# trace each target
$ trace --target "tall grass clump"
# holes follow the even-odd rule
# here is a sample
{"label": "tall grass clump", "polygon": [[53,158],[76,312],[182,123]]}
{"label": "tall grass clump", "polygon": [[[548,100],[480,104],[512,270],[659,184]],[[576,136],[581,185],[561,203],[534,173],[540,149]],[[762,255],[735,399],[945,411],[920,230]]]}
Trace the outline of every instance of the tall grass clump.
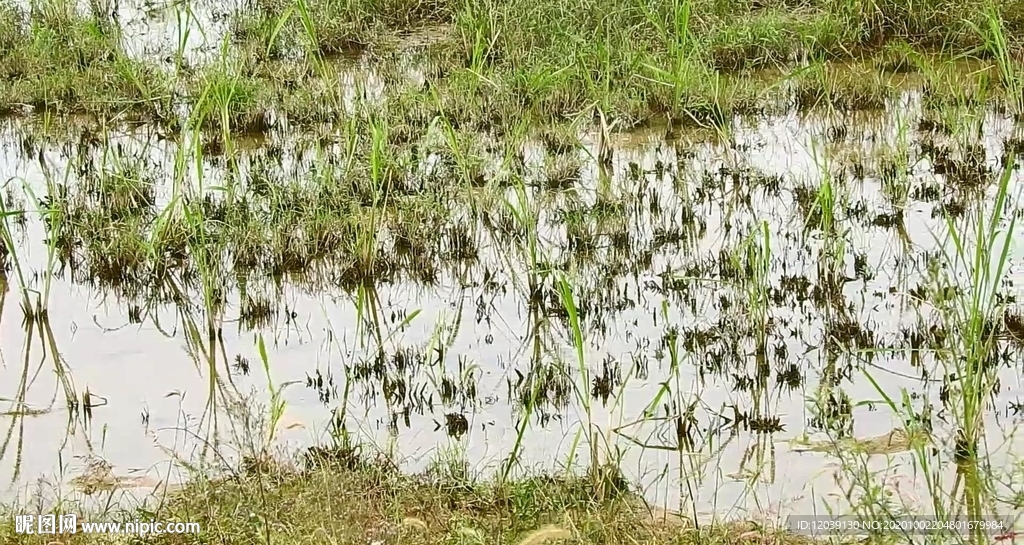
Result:
{"label": "tall grass clump", "polygon": [[[937,354],[941,367],[944,410],[950,412],[952,425],[951,454],[937,449],[932,441],[913,443],[913,465],[924,477],[933,513],[941,520],[960,516],[975,520],[984,520],[1003,515],[1002,507],[1007,498],[1000,498],[997,488],[1000,478],[989,464],[986,437],[986,417],[992,413],[992,397],[998,382],[1000,326],[1006,301],[1000,294],[1008,268],[1011,244],[1017,223],[1017,214],[1006,214],[1020,199],[1011,186],[1012,169],[1005,169],[996,181],[991,198],[978,202],[960,219],[946,218],[944,240],[936,234],[936,242],[941,245],[943,261],[947,264],[946,275],[936,279],[938,292],[949,292],[948,285],[959,295],[934,302],[949,332],[946,342]],[[914,410],[910,391],[889,392],[872,371],[865,374],[891,411],[910,427],[930,434],[930,406]],[[972,543],[986,539],[979,529],[969,535]],[[860,486],[867,489],[871,478],[864,474]],[[949,467],[955,468],[955,477],[950,487]]]}
{"label": "tall grass clump", "polygon": [[979,201],[965,226],[947,218],[947,227],[953,247],[946,257],[954,270],[967,272],[964,296],[955,299],[945,310],[954,332],[947,376],[956,376],[954,394],[950,404],[957,423],[954,458],[958,468],[958,480],[964,482],[963,497],[969,516],[978,519],[985,515],[984,509],[993,507],[990,484],[982,473],[985,418],[997,379],[996,347],[997,329],[990,326],[993,320],[999,320],[1004,303],[998,295],[1007,271],[1010,247],[1017,223],[1017,213],[1004,216],[1008,204],[1017,202],[1019,196],[1010,194],[1012,169],[1006,168],[997,182],[995,197],[990,203]]}
{"label": "tall grass clump", "polygon": [[[268,115],[264,89],[260,82],[244,74],[243,61],[233,58],[226,39],[221,48],[221,54],[217,63],[205,69],[199,83],[199,94],[194,100],[192,118],[196,126],[219,129],[218,141],[224,144],[230,143],[230,133],[249,133],[266,131],[269,127]],[[231,150],[226,150],[230,157]]]}
{"label": "tall grass clump", "polygon": [[1019,56],[1015,56],[1010,45],[1004,23],[1000,14],[993,6],[989,6],[984,12],[984,19],[982,23],[974,26],[983,42],[982,50],[993,58],[997,67],[1000,81],[1006,93],[1006,98],[1012,113],[1016,116],[1024,115],[1024,74],[1021,70]]}

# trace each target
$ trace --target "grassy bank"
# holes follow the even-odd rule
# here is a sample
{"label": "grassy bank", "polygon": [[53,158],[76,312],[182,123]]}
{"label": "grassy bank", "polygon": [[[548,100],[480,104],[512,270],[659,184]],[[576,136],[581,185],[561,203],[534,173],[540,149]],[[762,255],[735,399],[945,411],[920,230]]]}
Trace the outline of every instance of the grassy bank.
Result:
{"label": "grassy bank", "polygon": [[0,540],[6,544],[53,544],[148,543],[169,545],[230,544],[351,544],[394,543],[463,545],[502,544],[537,545],[550,542],[585,544],[648,544],[709,545],[770,540],[781,545],[808,543],[807,539],[744,523],[721,524],[699,528],[664,510],[649,507],[625,489],[604,488],[606,494],[599,496],[592,477],[535,477],[502,484],[472,482],[449,475],[404,476],[385,464],[338,465],[327,463],[300,471],[268,468],[223,480],[197,479],[184,490],[171,494],[160,508],[87,517],[91,521],[147,520],[200,522],[202,533],[138,537],[86,534],[35,536],[16,534],[10,518],[0,523]]}
{"label": "grassy bank", "polygon": [[[938,102],[959,99],[967,89],[981,90],[972,97],[1018,111],[1023,99],[1020,73],[1024,10],[1019,2],[934,0],[912,4],[887,0],[806,1],[621,0],[598,2],[583,0],[465,2],[460,0],[414,1],[258,0],[233,13],[226,36],[199,27],[192,12],[209,8],[201,4],[180,6],[175,14],[179,44],[159,63],[126,54],[126,40],[109,7],[93,1],[91,13],[83,13],[64,0],[48,0],[28,12],[9,6],[0,9],[0,111],[17,112],[49,109],[133,117],[178,128],[175,106],[188,105],[192,124],[220,131],[261,132],[276,124],[279,116],[298,124],[333,123],[349,116],[346,95],[388,96],[386,111],[392,121],[423,130],[435,116],[449,117],[460,126],[503,134],[524,118],[538,125],[596,118],[595,111],[623,128],[667,119],[680,123],[720,124],[732,114],[753,114],[793,107],[878,108],[891,93],[889,75],[914,71],[924,77],[922,85]],[[187,56],[184,38],[202,33],[218,60],[200,64]]]}

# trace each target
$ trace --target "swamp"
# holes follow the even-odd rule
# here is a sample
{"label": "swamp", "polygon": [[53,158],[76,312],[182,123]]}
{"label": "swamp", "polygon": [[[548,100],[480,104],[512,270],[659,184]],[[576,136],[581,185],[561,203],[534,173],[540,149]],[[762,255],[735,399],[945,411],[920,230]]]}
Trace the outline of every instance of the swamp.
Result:
{"label": "swamp", "polygon": [[[0,543],[317,544],[642,544],[1014,542],[1024,498],[1024,452],[1016,427],[1024,417],[1024,242],[1019,243],[1024,142],[1024,0],[233,0],[0,0],[0,512]],[[1001,520],[1000,530],[805,535],[786,523],[789,516]],[[201,523],[196,534],[25,534],[15,524],[16,514],[72,513],[91,521],[169,520]]]}

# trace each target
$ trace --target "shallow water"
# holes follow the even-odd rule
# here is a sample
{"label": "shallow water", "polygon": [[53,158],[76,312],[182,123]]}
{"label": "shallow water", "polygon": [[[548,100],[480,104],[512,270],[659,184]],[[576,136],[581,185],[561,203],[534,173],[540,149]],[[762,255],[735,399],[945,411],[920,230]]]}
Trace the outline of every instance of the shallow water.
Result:
{"label": "shallow water", "polygon": [[[941,250],[947,228],[933,201],[915,200],[913,188],[948,188],[918,146],[940,138],[916,131],[921,100],[907,92],[884,114],[852,114],[833,117],[790,115],[757,120],[735,119],[725,145],[694,132],[668,143],[656,132],[617,139],[611,169],[598,166],[596,137],[585,135],[579,179],[566,190],[532,186],[524,193],[538,212],[538,254],[569,270],[585,340],[583,355],[594,387],[581,379],[569,329],[553,301],[528,297],[526,258],[505,235],[472,220],[466,207],[454,203],[448,226],[468,230],[478,250],[476,260],[442,265],[432,286],[406,280],[374,284],[375,305],[359,314],[357,294],[285,284],[279,294],[256,283],[279,310],[270,325],[254,332],[238,321],[241,295],[233,291],[222,331],[225,360],[216,363],[221,379],[240,357],[250,370],[229,372],[239,391],[269,397],[257,345],[257,332],[265,339],[273,385],[297,381],[283,392],[288,405],[279,440],[288,450],[320,441],[342,402],[346,369],[353,380],[345,423],[362,438],[398,455],[408,471],[422,470],[454,451],[484,475],[492,474],[516,445],[523,377],[549,372],[522,444],[522,467],[549,469],[569,463],[575,436],[584,426],[586,399],[602,439],[618,451],[618,463],[649,499],[672,508],[688,497],[704,515],[763,517],[819,512],[826,501],[845,509],[837,460],[819,452],[796,452],[788,440],[806,433],[822,435],[822,422],[813,422],[823,369],[841,375],[831,396],[848,396],[851,411],[824,420],[861,438],[882,435],[900,424],[864,373],[870,374],[894,400],[905,387],[916,411],[931,403],[937,442],[950,469],[952,418],[941,409],[938,360],[926,351],[912,362],[904,333],[936,322],[934,306],[910,295],[927,277],[926,254]],[[42,477],[68,488],[90,454],[111,462],[116,473],[181,479],[168,454],[199,460],[211,388],[209,362],[190,354],[178,309],[166,304],[140,323],[132,323],[130,304],[72,281],[70,271],[54,278],[49,294],[49,324],[78,393],[87,389],[107,401],[71,430],[54,364],[37,331],[23,331],[17,277],[12,270],[0,324],[3,400],[15,399],[27,364],[32,381],[24,390],[29,407],[56,407],[46,414],[0,420],[16,428],[0,469],[10,495],[24,493]],[[821,187],[824,172],[830,172],[841,201],[835,225],[847,234],[842,287],[830,293],[821,276],[825,248],[819,231],[806,234],[799,187]],[[1020,396],[1019,348],[1006,342],[1007,361],[986,427],[993,468],[1013,469],[1017,444],[1012,406]],[[891,211],[874,159],[906,139],[913,168],[901,237],[897,229],[873,226],[877,215]],[[38,197],[47,191],[38,156],[21,152],[25,126],[13,124],[3,133],[0,178],[22,180]],[[911,477],[909,453],[871,457],[868,469],[907,504],[927,510],[925,485]],[[770,252],[763,283],[732,275],[719,256],[766,240]],[[170,173],[176,145],[138,132],[116,137],[124,148],[149,158],[151,172]],[[1005,139],[1014,135],[1013,122],[992,114],[982,120],[985,163],[998,172]],[[47,256],[42,223],[29,218],[18,254],[26,271],[44,271]],[[652,418],[692,406],[693,452],[681,453],[671,421]],[[758,317],[748,289],[761,285],[768,296],[765,351],[758,357]],[[53,145],[42,150],[53,179],[62,179],[72,155]],[[527,170],[541,179],[546,151],[538,142],[523,149]],[[605,213],[605,222],[580,222],[591,239],[567,228],[566,216]],[[383,330],[385,359],[377,362],[369,325],[376,319]],[[205,164],[204,182],[214,186],[223,176],[222,165]],[[1018,278],[1022,249],[1013,243],[1008,279]],[[157,192],[156,207],[166,206],[171,192],[168,185]],[[838,126],[846,129],[845,139],[828,143]],[[578,465],[588,463],[585,447],[575,453]],[[218,428],[231,435],[222,407]],[[42,289],[41,279],[27,275],[31,289]],[[864,165],[862,179],[851,175],[856,163]],[[1019,176],[1014,172],[1010,194],[1016,196]],[[286,171],[303,161],[285,157]],[[289,137],[271,136],[287,150]],[[731,426],[740,415],[749,425]],[[400,322],[419,309],[405,328]],[[659,399],[663,383],[672,391]]]}

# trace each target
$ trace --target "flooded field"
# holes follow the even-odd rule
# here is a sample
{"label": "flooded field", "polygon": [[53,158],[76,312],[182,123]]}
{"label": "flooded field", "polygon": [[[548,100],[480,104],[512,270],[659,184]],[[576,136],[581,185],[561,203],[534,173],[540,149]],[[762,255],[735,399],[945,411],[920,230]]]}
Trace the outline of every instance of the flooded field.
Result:
{"label": "flooded field", "polygon": [[[98,505],[130,501],[210,475],[256,471],[269,459],[385,460],[405,472],[456,482],[562,472],[588,474],[598,494],[627,485],[652,504],[696,520],[762,520],[812,512],[1016,514],[1024,500],[1020,439],[1024,318],[1019,158],[1024,148],[1024,86],[1012,33],[1024,14],[989,11],[952,44],[988,51],[974,59],[945,61],[914,48],[928,22],[907,16],[903,41],[887,42],[869,57],[826,62],[844,38],[834,6],[766,15],[752,6],[744,32],[683,2],[608,12],[617,29],[594,54],[575,44],[569,67],[557,68],[569,31],[545,42],[544,13],[499,6],[492,17],[464,3],[413,15],[402,2],[365,8],[269,1],[217,9],[189,4],[12,6],[0,12],[0,161],[0,359],[1,503],[73,497]],[[789,50],[778,30],[799,23],[810,46]],[[857,22],[866,36],[893,31],[885,17]],[[654,37],[623,53],[611,46],[634,41],[645,24]],[[521,32],[510,22],[529,16],[535,26]]]}
{"label": "flooded field", "polygon": [[[2,160],[7,210],[27,210],[7,218],[17,260],[8,273],[2,332],[7,435],[3,476],[17,488],[42,478],[79,484],[103,459],[126,488],[153,486],[172,473],[171,454],[198,461],[212,428],[232,437],[229,415],[238,392],[280,407],[275,429],[234,429],[247,446],[273,436],[294,448],[348,436],[398,454],[409,471],[421,471],[450,455],[466,459],[473,472],[588,464],[589,449],[598,448],[653,500],[670,505],[693,502],[701,514],[806,513],[826,501],[844,510],[874,486],[891,486],[911,508],[929,493],[924,482],[913,482],[916,433],[929,439],[931,470],[953,483],[963,366],[951,357],[964,349],[960,302],[974,294],[1003,313],[981,324],[992,337],[984,373],[992,375],[981,440],[992,470],[1015,476],[1020,387],[1020,321],[1014,282],[1022,250],[1015,244],[1018,179],[1006,155],[1016,143],[1013,120],[993,114],[966,121],[980,138],[970,144],[925,127],[918,93],[905,92],[885,112],[737,119],[719,132],[684,131],[669,141],[661,130],[610,137],[581,134],[579,147],[534,140],[495,153],[493,178],[479,186],[445,190],[451,167],[437,154],[399,159],[365,181],[346,171],[346,146],[280,135],[238,153],[229,167],[218,157],[181,161],[181,144],[159,139],[144,129],[81,134],[64,146],[35,141],[25,121],[6,124]],[[991,275],[981,277],[973,254],[978,224],[995,218],[1000,236],[990,244]],[[183,179],[204,184],[204,194],[175,186]],[[1008,479],[1006,498],[1020,492]],[[866,465],[847,475],[861,455]]]}

